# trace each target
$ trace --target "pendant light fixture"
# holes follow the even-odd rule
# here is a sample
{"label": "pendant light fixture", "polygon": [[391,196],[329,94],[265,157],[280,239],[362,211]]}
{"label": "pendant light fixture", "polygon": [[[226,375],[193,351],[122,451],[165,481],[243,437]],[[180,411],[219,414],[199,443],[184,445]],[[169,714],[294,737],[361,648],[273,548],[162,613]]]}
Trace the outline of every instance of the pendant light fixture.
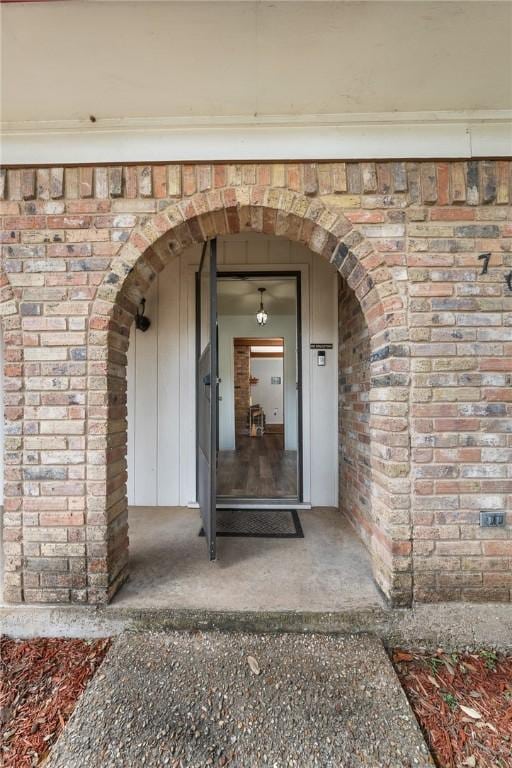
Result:
{"label": "pendant light fixture", "polygon": [[258,290],[261,294],[259,311],[256,314],[256,318],[259,325],[262,326],[266,324],[268,319],[268,315],[264,308],[263,303],[263,294],[266,289],[264,288],[259,288]]}

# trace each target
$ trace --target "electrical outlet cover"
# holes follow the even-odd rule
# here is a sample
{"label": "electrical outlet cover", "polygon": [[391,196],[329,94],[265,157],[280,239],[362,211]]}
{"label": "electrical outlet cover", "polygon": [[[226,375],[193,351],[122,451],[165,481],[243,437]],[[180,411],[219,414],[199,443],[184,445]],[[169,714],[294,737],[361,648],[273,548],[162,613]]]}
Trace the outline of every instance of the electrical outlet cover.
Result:
{"label": "electrical outlet cover", "polygon": [[480,527],[501,527],[505,525],[505,513],[501,511],[480,511]]}

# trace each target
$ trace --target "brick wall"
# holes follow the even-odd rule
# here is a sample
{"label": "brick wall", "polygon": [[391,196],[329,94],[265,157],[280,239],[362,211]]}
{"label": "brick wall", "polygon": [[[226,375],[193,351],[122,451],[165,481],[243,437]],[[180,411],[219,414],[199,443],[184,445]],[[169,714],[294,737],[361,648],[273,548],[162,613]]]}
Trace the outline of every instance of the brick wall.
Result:
{"label": "brick wall", "polygon": [[248,435],[248,415],[250,403],[250,346],[243,344],[235,344],[234,351],[234,394],[235,416],[235,437],[243,435]]}
{"label": "brick wall", "polygon": [[338,358],[339,368],[339,506],[354,526],[368,547],[378,554],[377,541],[372,542],[372,538],[378,538],[379,528],[378,521],[373,520],[371,498],[370,410],[369,392],[370,388],[370,337],[363,313],[354,293],[342,279],[338,278],[339,285],[338,318],[339,344]]}
{"label": "brick wall", "polygon": [[[379,585],[396,604],[433,599],[510,600],[512,545],[510,522],[503,530],[479,528],[479,509],[509,509],[512,496],[512,293],[506,278],[512,270],[511,165],[508,161],[465,162],[417,162],[127,166],[66,168],[8,169],[0,172],[0,212],[2,216],[1,310],[5,345],[5,519],[6,591],[8,600],[100,602],[109,598],[127,575],[126,458],[126,356],[129,328],[138,302],[157,272],[186,246],[212,236],[250,229],[295,239],[334,263],[360,305],[369,334],[370,518],[378,522],[378,545],[369,541]],[[486,274],[480,254],[491,253]]]}

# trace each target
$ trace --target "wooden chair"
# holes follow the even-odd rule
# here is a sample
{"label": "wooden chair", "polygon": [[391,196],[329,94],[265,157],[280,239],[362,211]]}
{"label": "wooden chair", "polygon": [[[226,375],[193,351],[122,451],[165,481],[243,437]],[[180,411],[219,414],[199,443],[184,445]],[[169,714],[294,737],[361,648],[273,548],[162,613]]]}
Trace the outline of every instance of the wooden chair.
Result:
{"label": "wooden chair", "polygon": [[251,437],[260,437],[264,435],[265,431],[265,422],[266,424],[265,413],[259,404],[254,405],[250,406],[249,413],[249,433]]}

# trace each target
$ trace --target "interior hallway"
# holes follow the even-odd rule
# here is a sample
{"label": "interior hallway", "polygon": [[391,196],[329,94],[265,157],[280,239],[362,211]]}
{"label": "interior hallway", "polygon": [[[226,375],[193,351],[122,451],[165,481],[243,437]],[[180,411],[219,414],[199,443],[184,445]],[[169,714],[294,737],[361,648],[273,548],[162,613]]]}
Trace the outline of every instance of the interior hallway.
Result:
{"label": "interior hallway", "polygon": [[283,434],[273,433],[266,433],[261,437],[253,437],[237,435],[237,451],[220,451],[218,458],[217,485],[217,494],[221,497],[248,498],[297,498],[297,451],[285,451],[283,446],[284,438]]}
{"label": "interior hallway", "polygon": [[369,556],[354,531],[338,510],[331,508],[316,508],[299,512],[305,539],[217,538],[218,560],[208,563],[205,539],[198,536],[201,525],[199,510],[180,507],[138,507],[130,509],[130,578],[114,599],[115,604],[126,607],[227,610],[254,610],[265,611],[292,610],[325,612],[376,607],[382,607],[383,601],[373,581]]}

